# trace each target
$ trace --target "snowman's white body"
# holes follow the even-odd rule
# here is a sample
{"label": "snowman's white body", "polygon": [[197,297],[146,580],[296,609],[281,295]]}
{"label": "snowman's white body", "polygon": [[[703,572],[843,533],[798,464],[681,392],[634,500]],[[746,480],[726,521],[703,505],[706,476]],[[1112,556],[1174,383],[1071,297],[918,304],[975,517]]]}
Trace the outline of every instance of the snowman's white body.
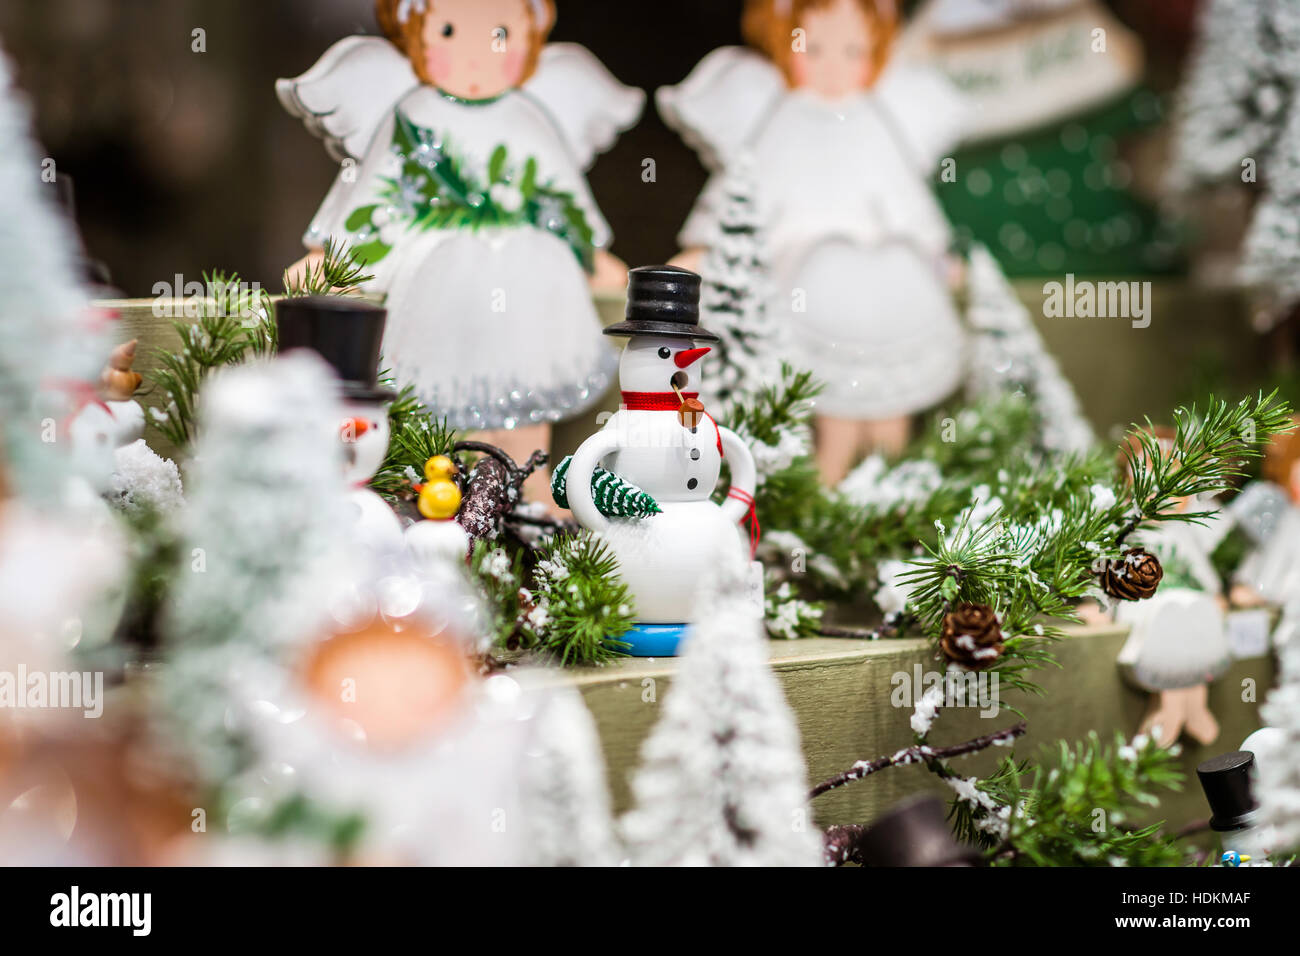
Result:
{"label": "snowman's white body", "polygon": [[470,542],[468,535],[455,519],[429,519],[416,521],[407,527],[404,534],[407,549],[419,566],[432,567],[457,562],[464,562],[469,551]]}
{"label": "snowman's white body", "polygon": [[401,521],[389,505],[366,485],[382,465],[388,450],[390,431],[387,409],[378,402],[345,401],[344,446],[349,454],[344,477],[353,484],[349,499],[355,508],[354,537],[362,547],[379,554],[396,554],[405,549],[420,567],[432,567],[464,560],[469,548],[469,537],[455,520],[429,520],[417,521],[403,529]]}
{"label": "snowman's white body", "polygon": [[[694,429],[683,426],[675,410],[636,410],[623,407],[575,453],[566,478],[568,500],[578,522],[601,535],[619,561],[620,573],[634,599],[637,621],[650,624],[675,624],[693,621],[699,589],[719,561],[748,560],[749,545],[739,524],[750,510],[740,498],[729,498],[721,507],[711,500],[725,452],[731,471],[732,487],[753,495],[755,471],[752,455],[740,438],[705,415]],[[673,383],[690,392],[689,376],[672,361],[692,343],[687,340],[640,336],[629,343],[619,367],[623,391],[669,393]],[[663,512],[644,518],[605,517],[596,508],[591,491],[591,475],[598,464],[653,496]]]}
{"label": "snowman's white body", "polygon": [[364,484],[376,473],[386,457],[390,435],[387,411],[382,403],[370,401],[348,401],[343,404],[347,418],[342,436],[348,459],[345,469],[345,478],[354,485],[349,497],[356,510],[354,535],[362,546],[377,553],[398,552],[403,546],[403,532],[400,521],[386,502]]}

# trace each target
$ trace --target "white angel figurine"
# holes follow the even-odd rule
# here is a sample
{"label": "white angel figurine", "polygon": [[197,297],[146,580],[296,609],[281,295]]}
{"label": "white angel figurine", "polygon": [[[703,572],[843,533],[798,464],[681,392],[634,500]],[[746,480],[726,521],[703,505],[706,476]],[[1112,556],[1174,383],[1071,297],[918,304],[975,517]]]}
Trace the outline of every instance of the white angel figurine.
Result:
{"label": "white angel figurine", "polygon": [[[1170,520],[1134,536],[1135,542],[1159,558],[1164,574],[1156,594],[1148,599],[1120,602],[1116,609],[1117,621],[1130,626],[1130,634],[1117,659],[1122,673],[1136,686],[1152,694],[1151,704],[1139,732],[1158,733],[1161,746],[1171,746],[1183,732],[1204,746],[1215,742],[1220,728],[1208,705],[1208,684],[1222,675],[1232,662],[1222,586],[1210,556],[1230,524],[1217,514],[1202,524]],[[1215,511],[1213,502],[1186,498],[1177,506],[1184,511]]]}
{"label": "white angel figurine", "polygon": [[1249,484],[1228,508],[1253,545],[1234,574],[1233,603],[1245,606],[1266,602],[1280,607],[1283,611],[1272,639],[1279,646],[1289,640],[1300,639],[1300,415],[1292,419],[1296,429],[1275,438],[1266,449],[1262,480]]}
{"label": "white angel figurine", "polygon": [[306,74],[276,84],[282,104],[324,142],[343,167],[304,237],[309,253],[293,270],[319,259],[326,239],[345,242],[362,255],[374,277],[365,290],[387,295],[388,320],[382,360],[456,429],[498,432],[485,437],[518,459],[549,445],[550,422],[578,414],[595,403],[612,379],[617,359],[604,340],[586,278],[621,285],[627,270],[604,250],[612,237],[584,179],[584,170],[640,115],[645,95],[621,84],[580,45],[544,43],[555,18],[552,0],[377,0],[377,18],[387,38],[353,37],[337,42]]}
{"label": "white angel figurine", "polygon": [[[1211,556],[1233,524],[1211,495],[1196,495],[1172,499],[1167,519],[1137,532],[1130,540],[1137,546],[1105,573],[1117,582],[1104,587],[1113,596],[1122,598],[1115,607],[1116,621],[1129,626],[1129,636],[1117,658],[1121,672],[1131,683],[1153,695],[1139,732],[1155,734],[1160,745],[1168,748],[1184,733],[1202,745],[1214,743],[1220,728],[1208,705],[1208,683],[1223,675],[1233,661],[1222,584]],[[1165,462],[1172,462],[1178,433],[1172,426],[1156,425],[1148,433]],[[1131,435],[1119,463],[1129,481],[1134,463],[1148,458],[1148,445]],[[1130,574],[1136,572],[1142,587],[1124,585]]]}
{"label": "white angel figurine", "polygon": [[929,186],[943,154],[961,135],[963,102],[940,74],[888,63],[898,20],[894,0],[746,0],[743,25],[747,40],[765,55],[731,46],[709,53],[680,85],[657,90],[658,111],[698,152],[713,175],[678,237],[686,252],[675,261],[691,269],[716,233],[724,173],[746,153],[754,155],[758,209],[773,270],[770,307],[786,328],[794,362],[813,371],[825,388],[816,401],[819,463],[825,481],[837,484],[862,450],[898,451],[907,440],[911,415],[943,399],[958,385],[964,370],[964,335],[951,296],[950,228]]}

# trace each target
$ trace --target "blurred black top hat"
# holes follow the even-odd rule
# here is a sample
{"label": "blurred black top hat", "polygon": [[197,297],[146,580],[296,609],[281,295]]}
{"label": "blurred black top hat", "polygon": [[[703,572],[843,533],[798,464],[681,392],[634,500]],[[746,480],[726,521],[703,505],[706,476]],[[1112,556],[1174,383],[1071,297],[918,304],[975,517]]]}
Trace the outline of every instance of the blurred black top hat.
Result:
{"label": "blurred black top hat", "polygon": [[80,235],[77,219],[75,184],[72,175],[59,171],[49,183],[52,187],[54,201],[65,215],[78,235],[81,246],[79,250],[79,263],[83,281],[87,283],[97,298],[120,298],[125,294],[113,287],[111,273],[107,265],[100,260],[92,258],[84,249],[84,240]]}
{"label": "blurred black top hat", "polygon": [[604,329],[604,334],[629,336],[644,335],[683,338],[715,342],[719,337],[699,326],[699,306],[701,277],[694,272],[671,266],[657,265],[637,267],[629,271],[625,321]]}
{"label": "blurred black top hat", "polygon": [[1254,824],[1254,811],[1257,805],[1252,792],[1252,775],[1254,767],[1254,754],[1248,751],[1234,751],[1217,756],[1201,763],[1197,768],[1197,774],[1212,812],[1210,826],[1214,831],[1227,832],[1246,828]]}
{"label": "blurred black top hat", "polygon": [[397,397],[395,390],[378,385],[378,366],[387,313],[385,309],[353,298],[338,296],[309,296],[284,299],[277,303],[278,350],[283,353],[300,347],[315,351],[331,365],[341,380],[341,392],[344,398],[357,401],[387,402]]}
{"label": "blurred black top hat", "polygon": [[863,865],[877,867],[947,867],[976,865],[978,854],[972,849],[957,842],[947,821],[944,803],[935,796],[924,796],[897,805],[873,823],[857,840],[858,858]]}

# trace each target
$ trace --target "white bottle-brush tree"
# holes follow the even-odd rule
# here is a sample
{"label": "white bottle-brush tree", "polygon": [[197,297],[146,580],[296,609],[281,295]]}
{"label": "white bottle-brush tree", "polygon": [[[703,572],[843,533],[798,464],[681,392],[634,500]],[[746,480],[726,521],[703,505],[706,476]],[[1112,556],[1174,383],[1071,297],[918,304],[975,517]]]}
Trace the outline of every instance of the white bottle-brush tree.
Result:
{"label": "white bottle-brush tree", "polygon": [[727,173],[722,186],[722,210],[716,236],[701,267],[701,325],[719,336],[703,386],[708,396],[720,404],[722,421],[735,402],[780,380],[779,328],[767,307],[767,264],[763,255],[760,217],[755,202],[754,163],[751,157],[741,157]]}
{"label": "white bottle-brush tree", "polygon": [[77,239],[70,223],[56,211],[51,178],[59,175],[58,167],[33,141],[28,105],[13,85],[9,61],[0,50],[0,183],[0,326],[0,468],[6,473],[10,490],[34,502],[58,506],[68,468],[70,444],[60,424],[75,407],[68,390],[49,390],[48,383],[94,383],[109,349],[105,339],[88,321],[88,297],[81,285],[77,265]]}
{"label": "white bottle-brush tree", "polygon": [[171,661],[163,688],[186,749],[198,760],[200,771],[215,781],[240,769],[239,728],[229,726],[228,702],[236,696],[225,683],[242,679],[231,662],[273,660],[288,653],[306,635],[317,634],[333,601],[346,537],[338,533],[349,517],[337,432],[343,413],[334,396],[335,383],[326,364],[304,353],[278,359],[270,366],[256,365],[224,372],[205,387],[199,412],[204,428],[191,469],[191,493],[181,519],[181,554],[188,564],[177,579],[165,619]]}
{"label": "white bottle-brush tree", "polygon": [[805,769],[797,726],[768,662],[763,626],[748,596],[742,563],[728,562],[720,568],[697,622],[687,636],[679,667],[663,703],[663,713],[642,749],[642,762],[632,781],[635,806],[620,822],[628,854],[635,865],[821,865],[821,834],[812,824],[807,799]]}
{"label": "white bottle-brush tree", "polygon": [[553,689],[540,698],[532,736],[518,767],[522,809],[526,836],[521,842],[526,866],[607,866],[616,864],[619,858],[606,785],[605,769],[598,735],[593,720],[576,689]]}
{"label": "white bottle-brush tree", "polygon": [[1174,152],[1169,181],[1173,189],[1186,194],[1203,185],[1233,181],[1262,184],[1263,189],[1243,244],[1240,279],[1261,294],[1266,314],[1276,319],[1300,301],[1300,229],[1295,226],[1300,209],[1300,94],[1300,7],[1284,0],[1210,0],[1202,14],[1196,43],[1179,97]]}
{"label": "white bottle-brush tree", "polygon": [[1260,805],[1260,819],[1263,842],[1270,851],[1283,853],[1300,850],[1300,715],[1300,638],[1293,634],[1278,650],[1280,673],[1279,685],[1269,693],[1261,713],[1265,723],[1280,732],[1280,737],[1274,736],[1256,755],[1257,773],[1256,796]]}
{"label": "white bottle-brush tree", "polygon": [[1056,452],[1084,452],[1095,446],[1096,438],[1081,409],[1076,393],[1045,345],[1028,312],[987,247],[978,244],[971,248],[968,261],[966,319],[972,333],[970,370],[966,393],[972,398],[1004,396],[1022,391],[1033,404],[1043,447]]}

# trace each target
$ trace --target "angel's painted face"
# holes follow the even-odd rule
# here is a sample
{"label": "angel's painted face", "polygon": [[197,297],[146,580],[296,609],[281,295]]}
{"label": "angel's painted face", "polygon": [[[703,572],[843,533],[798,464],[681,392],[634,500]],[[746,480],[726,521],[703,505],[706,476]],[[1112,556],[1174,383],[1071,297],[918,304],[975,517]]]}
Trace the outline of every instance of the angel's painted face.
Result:
{"label": "angel's painted face", "polygon": [[804,35],[794,37],[795,47],[789,64],[794,87],[809,89],[826,99],[837,99],[859,91],[869,86],[873,77],[873,47],[877,39],[873,34],[872,25],[856,0],[834,0],[829,5],[806,11],[799,25]]}
{"label": "angel's painted face", "polygon": [[527,0],[434,0],[424,21],[422,38],[426,75],[443,91],[465,99],[485,99],[498,96],[518,85],[523,78],[533,31]]}

